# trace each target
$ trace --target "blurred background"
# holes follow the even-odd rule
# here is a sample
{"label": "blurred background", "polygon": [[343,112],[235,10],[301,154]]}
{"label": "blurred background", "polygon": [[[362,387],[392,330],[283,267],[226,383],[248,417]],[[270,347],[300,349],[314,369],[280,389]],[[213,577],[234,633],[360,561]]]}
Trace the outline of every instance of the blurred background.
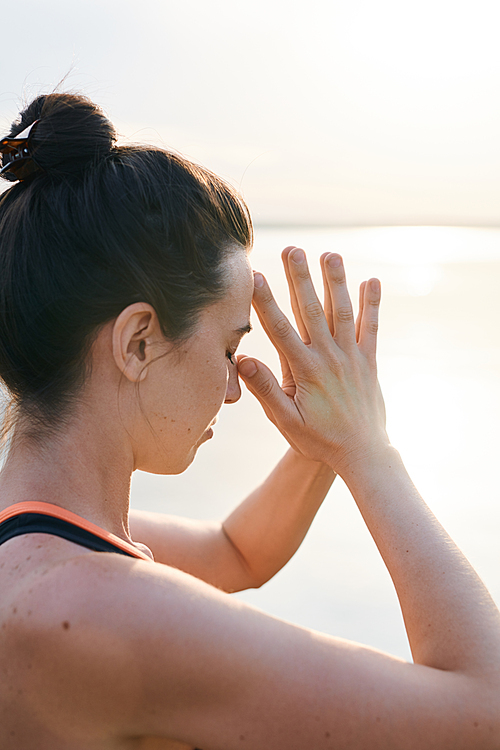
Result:
{"label": "blurred background", "polygon": [[[498,42],[500,7],[494,0],[421,0],[418,4],[393,0],[265,1],[193,0],[85,0],[24,1],[22,10],[12,6],[4,18],[0,75],[0,126],[5,132],[23,104],[36,95],[58,89],[84,92],[101,105],[117,127],[122,142],[148,142],[171,148],[217,172],[239,188],[249,204],[257,230],[252,263],[265,272],[285,310],[289,310],[279,253],[287,244],[303,245],[315,270],[320,253],[334,250],[344,256],[353,298],[361,279],[379,275],[384,289],[379,353],[380,377],[387,404],[389,433],[426,500],[474,564],[500,604],[500,494],[497,483],[500,353],[498,329],[500,266],[500,49]],[[238,595],[277,616],[409,657],[402,621],[390,580],[346,488],[337,480],[301,549],[285,569],[262,589]],[[223,408],[214,439],[203,446],[193,466],[179,478],[135,474],[132,505],[194,517],[221,518],[265,476],[287,447],[248,393],[236,405]],[[255,321],[255,332],[244,341],[244,351],[277,366],[275,354]]]}

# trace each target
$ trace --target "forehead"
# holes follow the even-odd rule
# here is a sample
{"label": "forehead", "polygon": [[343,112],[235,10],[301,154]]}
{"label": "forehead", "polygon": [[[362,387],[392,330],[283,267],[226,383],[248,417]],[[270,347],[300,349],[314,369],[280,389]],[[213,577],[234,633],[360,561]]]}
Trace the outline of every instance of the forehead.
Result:
{"label": "forehead", "polygon": [[220,323],[229,325],[236,329],[248,325],[253,292],[253,276],[250,264],[246,253],[242,250],[230,254],[226,262],[226,282],[227,286],[225,296],[215,304],[209,307],[207,311],[212,319],[218,319]]}

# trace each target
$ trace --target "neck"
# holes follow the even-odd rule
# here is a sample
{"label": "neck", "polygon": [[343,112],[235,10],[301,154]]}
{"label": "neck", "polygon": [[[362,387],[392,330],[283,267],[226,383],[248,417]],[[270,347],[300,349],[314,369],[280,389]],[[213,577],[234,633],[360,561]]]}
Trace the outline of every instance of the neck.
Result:
{"label": "neck", "polygon": [[20,425],[13,436],[10,450],[0,477],[0,509],[21,501],[35,501],[52,503],[75,513],[124,539],[130,541],[128,522],[130,483],[133,466],[133,457],[126,440],[116,439],[120,431],[116,424],[106,426],[106,422],[102,419],[76,418],[57,434],[50,434],[35,441],[27,437]]}

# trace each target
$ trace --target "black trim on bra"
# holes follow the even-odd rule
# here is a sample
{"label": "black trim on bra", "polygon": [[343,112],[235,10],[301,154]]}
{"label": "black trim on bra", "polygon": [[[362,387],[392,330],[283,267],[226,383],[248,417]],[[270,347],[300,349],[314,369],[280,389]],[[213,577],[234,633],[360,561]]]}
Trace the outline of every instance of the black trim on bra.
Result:
{"label": "black trim on bra", "polygon": [[29,533],[44,533],[55,535],[95,551],[119,553],[126,556],[133,557],[133,555],[94,534],[89,531],[62,519],[43,514],[33,513],[24,513],[7,520],[0,524],[0,545],[14,537]]}

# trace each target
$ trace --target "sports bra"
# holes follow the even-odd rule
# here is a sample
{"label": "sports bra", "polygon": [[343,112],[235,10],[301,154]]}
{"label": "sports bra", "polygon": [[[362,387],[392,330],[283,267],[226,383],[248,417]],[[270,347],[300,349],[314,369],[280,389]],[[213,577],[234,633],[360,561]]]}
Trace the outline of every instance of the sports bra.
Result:
{"label": "sports bra", "polygon": [[145,560],[151,561],[150,557],[128,542],[90,522],[74,513],[58,506],[43,502],[23,502],[12,505],[0,512],[0,545],[14,537],[29,533],[45,533],[55,535],[95,551],[116,553]]}

